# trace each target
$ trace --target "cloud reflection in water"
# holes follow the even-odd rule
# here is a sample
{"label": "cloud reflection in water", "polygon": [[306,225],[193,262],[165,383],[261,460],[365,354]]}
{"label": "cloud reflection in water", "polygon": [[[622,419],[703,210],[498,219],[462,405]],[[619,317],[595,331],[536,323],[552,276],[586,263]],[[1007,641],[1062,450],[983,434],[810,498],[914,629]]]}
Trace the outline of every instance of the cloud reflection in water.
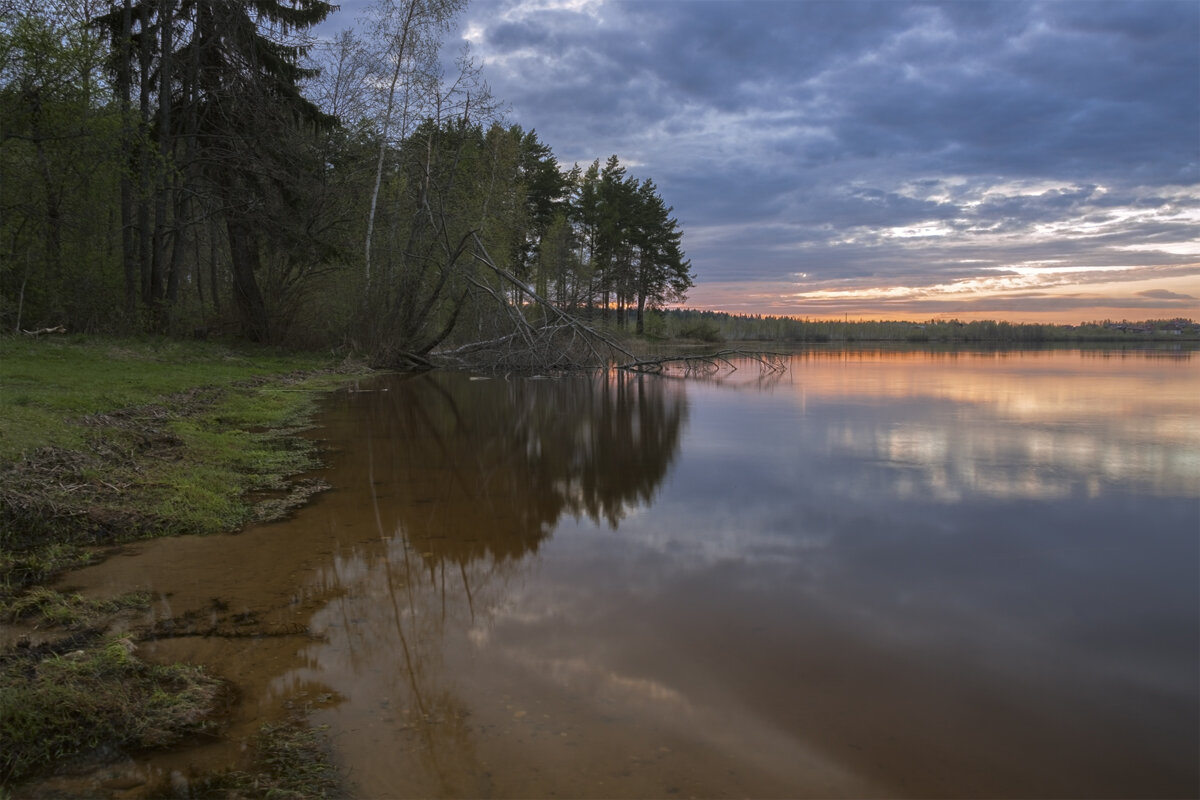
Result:
{"label": "cloud reflection in water", "polygon": [[[1200,435],[1193,430],[1200,384],[1190,356],[1105,358],[1078,352],[943,354],[839,351],[796,358],[784,378],[764,382],[749,368],[725,382],[657,381],[589,389],[582,398],[565,383],[440,385],[427,399],[391,400],[416,427],[380,417],[372,425],[372,458],[383,545],[340,553],[320,580],[342,586],[342,596],[313,618],[328,640],[309,648],[311,670],[348,700],[326,713],[366,791],[604,796],[662,794],[672,786],[700,794],[836,794],[1003,795],[1158,794],[1193,788],[1196,775],[1200,495]],[[395,762],[392,772],[370,772],[379,760]]]}

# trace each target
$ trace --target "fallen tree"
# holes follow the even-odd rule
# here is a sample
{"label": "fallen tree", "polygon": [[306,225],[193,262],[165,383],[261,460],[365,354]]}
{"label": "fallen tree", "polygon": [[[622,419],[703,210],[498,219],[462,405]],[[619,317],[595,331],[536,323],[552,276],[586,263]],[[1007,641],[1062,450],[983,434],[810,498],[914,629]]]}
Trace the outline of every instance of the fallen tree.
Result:
{"label": "fallen tree", "polygon": [[[465,279],[477,293],[493,301],[497,317],[498,335],[430,353],[430,361],[440,366],[507,371],[538,371],[571,370],[606,366],[620,360],[637,360],[632,352],[614,339],[563,310],[493,260],[477,234],[472,234],[475,246],[473,258],[490,275],[498,279],[498,285],[492,285],[479,275],[467,273]],[[506,288],[512,290],[525,301],[521,304],[513,303]]]}
{"label": "fallen tree", "polygon": [[[735,358],[750,359],[771,373],[785,370],[784,355],[731,349],[710,353],[674,354],[650,357],[637,354],[614,337],[561,308],[509,271],[495,263],[477,234],[472,234],[474,242],[473,259],[484,268],[481,274],[465,273],[464,278],[476,293],[492,301],[498,322],[493,336],[430,352],[425,359],[428,366],[508,372],[549,372],[610,367],[630,372],[661,373],[672,366],[682,366],[685,372],[709,374],[725,369],[736,370]],[[494,285],[485,280],[486,275],[499,280]],[[522,298],[522,303],[513,303],[512,293]]]}

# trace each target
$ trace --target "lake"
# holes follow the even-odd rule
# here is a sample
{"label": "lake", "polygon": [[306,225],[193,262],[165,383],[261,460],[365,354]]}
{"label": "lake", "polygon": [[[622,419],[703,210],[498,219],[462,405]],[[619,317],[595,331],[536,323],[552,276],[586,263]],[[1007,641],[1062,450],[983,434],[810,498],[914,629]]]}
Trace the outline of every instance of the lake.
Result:
{"label": "lake", "polygon": [[329,449],[321,476],[334,487],[287,520],[227,535],[146,542],[62,581],[96,596],[149,588],[160,638],[140,646],[143,658],[203,662],[239,686],[225,738],[129,764],[149,778],[237,763],[258,725],[299,709],[328,731],[338,764],[358,797],[1196,797],[1200,792],[1200,370],[1192,351],[812,349],[792,355],[781,373],[744,360],[716,374],[642,376],[617,373],[537,379],[442,373],[382,377],[329,397],[315,434]]}

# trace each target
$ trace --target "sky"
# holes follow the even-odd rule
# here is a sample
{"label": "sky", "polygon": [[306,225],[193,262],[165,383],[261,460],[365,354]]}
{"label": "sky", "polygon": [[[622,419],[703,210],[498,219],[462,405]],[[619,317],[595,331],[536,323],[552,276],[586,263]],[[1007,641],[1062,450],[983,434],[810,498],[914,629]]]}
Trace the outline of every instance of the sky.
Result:
{"label": "sky", "polygon": [[[982,319],[1073,324],[1104,319],[1200,318],[1200,0],[874,2],[799,0],[473,0],[445,41],[449,53],[466,43],[510,122],[536,131],[565,168],[616,154],[633,177],[652,179],[678,219],[696,280],[685,307],[819,319]],[[318,32],[324,36],[357,25],[368,0],[345,0]]]}

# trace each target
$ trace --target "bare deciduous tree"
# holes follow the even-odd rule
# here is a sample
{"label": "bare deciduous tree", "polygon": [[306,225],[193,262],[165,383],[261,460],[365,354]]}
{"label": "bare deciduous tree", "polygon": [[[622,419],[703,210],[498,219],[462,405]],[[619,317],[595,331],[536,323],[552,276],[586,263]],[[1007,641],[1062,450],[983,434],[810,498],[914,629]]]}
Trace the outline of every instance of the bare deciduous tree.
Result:
{"label": "bare deciduous tree", "polygon": [[436,82],[436,64],[441,36],[448,28],[454,17],[465,4],[464,0],[377,0],[368,13],[372,30],[372,41],[378,49],[374,54],[375,66],[374,83],[383,89],[382,108],[377,122],[379,147],[369,209],[364,249],[365,288],[369,293],[372,276],[372,247],[378,203],[383,180],[385,161],[392,142],[408,136],[410,123],[420,115],[421,91]]}

